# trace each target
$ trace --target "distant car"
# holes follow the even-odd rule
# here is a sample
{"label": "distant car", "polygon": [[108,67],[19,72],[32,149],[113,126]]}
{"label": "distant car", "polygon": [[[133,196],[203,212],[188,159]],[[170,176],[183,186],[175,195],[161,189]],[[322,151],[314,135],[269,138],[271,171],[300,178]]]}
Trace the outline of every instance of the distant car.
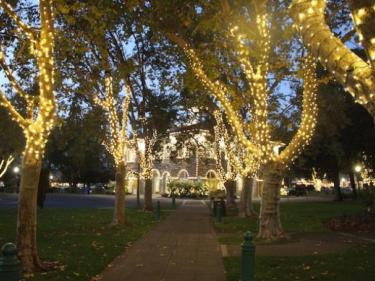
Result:
{"label": "distant car", "polygon": [[298,185],[288,190],[288,196],[305,196],[307,195],[307,191],[304,185]]}

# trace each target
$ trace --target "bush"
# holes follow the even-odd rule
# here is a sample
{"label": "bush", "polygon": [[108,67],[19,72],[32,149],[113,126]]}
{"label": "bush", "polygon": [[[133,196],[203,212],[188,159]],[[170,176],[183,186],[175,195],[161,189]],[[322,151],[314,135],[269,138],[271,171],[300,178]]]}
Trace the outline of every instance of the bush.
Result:
{"label": "bush", "polygon": [[224,190],[217,189],[219,190],[210,191],[209,196],[209,197],[214,199],[215,198],[224,199],[226,196],[226,191]]}
{"label": "bush", "polygon": [[358,195],[360,199],[364,201],[368,213],[375,214],[375,187],[373,186],[367,186],[360,190],[358,190]]}
{"label": "bush", "polygon": [[187,180],[175,180],[173,181],[172,181],[168,184],[169,196],[173,196],[183,198],[193,198],[206,197],[208,190],[207,186],[201,182],[197,181]]}

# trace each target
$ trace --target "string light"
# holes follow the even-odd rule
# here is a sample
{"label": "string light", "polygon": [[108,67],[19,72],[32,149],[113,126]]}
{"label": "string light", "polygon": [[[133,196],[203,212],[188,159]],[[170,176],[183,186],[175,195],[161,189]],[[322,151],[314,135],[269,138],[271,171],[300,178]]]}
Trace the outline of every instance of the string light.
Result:
{"label": "string light", "polygon": [[375,105],[374,101],[375,85],[375,39],[370,28],[366,28],[366,25],[371,25],[375,10],[375,4],[370,8],[366,9],[353,1],[352,14],[359,38],[367,53],[369,58],[369,62],[364,61],[352,51],[344,45],[342,41],[334,35],[328,26],[325,22],[325,12],[327,0],[294,0],[290,7],[291,15],[294,19],[296,28],[301,34],[305,45],[314,56],[318,57],[321,64],[334,75],[335,79],[353,96],[356,102],[363,105],[375,119]]}
{"label": "string light", "polygon": [[1,50],[0,55],[0,64],[13,89],[20,97],[24,98],[27,104],[27,116],[22,116],[15,108],[7,98],[5,94],[0,90],[0,104],[7,109],[12,119],[16,121],[23,130],[26,140],[26,145],[23,153],[25,163],[30,165],[39,163],[44,153],[46,142],[55,122],[56,108],[56,102],[54,92],[54,61],[53,57],[54,39],[54,29],[53,25],[54,19],[53,5],[52,0],[40,0],[40,10],[41,24],[39,34],[31,27],[22,21],[22,19],[14,12],[12,7],[4,1],[0,0],[0,6],[17,25],[19,31],[26,35],[29,39],[35,50],[33,54],[35,56],[39,73],[38,79],[39,85],[39,97],[31,97],[27,95],[16,81],[15,76],[5,62],[5,55]]}
{"label": "string light", "polygon": [[11,154],[7,159],[2,159],[0,163],[0,178],[5,174],[9,166],[15,159]]}
{"label": "string light", "polygon": [[[107,151],[113,156],[115,163],[116,167],[118,167],[125,164],[125,154],[129,145],[129,142],[126,130],[128,121],[128,113],[130,101],[130,89],[129,85],[125,82],[125,95],[124,99],[122,103],[122,108],[121,113],[117,111],[116,102],[114,98],[113,91],[113,81],[112,77],[108,75],[105,79],[105,95],[104,99],[101,99],[97,96],[94,97],[94,102],[103,109],[109,118],[109,130],[106,138],[103,143]],[[122,119],[120,118],[120,114],[122,114]]]}
{"label": "string light", "polygon": [[[229,167],[234,167],[235,171],[243,175],[254,174],[264,165],[271,164],[280,170],[288,167],[296,157],[309,142],[314,132],[316,126],[317,112],[316,96],[317,84],[315,73],[316,65],[314,59],[309,55],[303,63],[304,83],[305,81],[301,124],[293,139],[281,154],[276,154],[273,150],[275,142],[271,141],[271,134],[268,122],[268,100],[270,92],[267,86],[267,78],[269,74],[270,38],[267,10],[265,4],[257,6],[257,25],[259,37],[257,44],[260,59],[256,62],[250,62],[244,41],[244,35],[239,33],[238,27],[230,27],[229,36],[235,43],[237,57],[245,74],[250,89],[245,102],[251,110],[252,118],[240,118],[239,111],[232,102],[234,95],[230,88],[218,81],[213,82],[204,71],[203,64],[193,48],[183,39],[174,34],[167,34],[169,38],[180,46],[184,51],[188,59],[191,69],[196,77],[220,103],[235,134],[236,139],[229,137],[219,113],[214,113],[218,124],[215,128],[215,134],[221,140],[216,140],[216,147],[219,152],[219,142],[224,141],[226,155],[230,163]],[[225,172],[221,164],[221,154],[217,152],[217,169],[223,180],[233,178],[233,169]]]}

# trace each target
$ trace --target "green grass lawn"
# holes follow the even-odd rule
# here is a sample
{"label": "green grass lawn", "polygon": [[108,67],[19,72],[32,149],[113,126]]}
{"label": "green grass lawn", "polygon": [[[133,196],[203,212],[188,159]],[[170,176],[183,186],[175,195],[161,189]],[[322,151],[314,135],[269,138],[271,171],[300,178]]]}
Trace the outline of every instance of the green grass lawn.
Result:
{"label": "green grass lawn", "polygon": [[[110,263],[113,258],[122,253],[125,247],[135,241],[154,226],[156,222],[153,214],[147,213],[133,209],[127,209],[128,225],[124,226],[113,227],[109,226],[112,216],[112,210],[108,209],[44,209],[39,211],[38,220],[38,237],[39,253],[43,260],[58,261],[64,266],[64,272],[51,272],[38,274],[29,281],[58,281],[63,280],[88,281],[93,276],[99,273]],[[14,242],[15,238],[16,218],[16,209],[0,209],[0,244],[7,242]],[[166,211],[161,214],[165,215],[169,212]]]}
{"label": "green grass lawn", "polygon": [[[290,232],[324,232],[329,230],[324,227],[323,222],[332,217],[344,214],[352,214],[360,212],[365,209],[364,205],[358,202],[347,201],[343,202],[283,202],[280,209],[281,217],[281,221],[285,231]],[[238,244],[242,243],[242,234],[246,231],[250,230],[252,233],[257,234],[258,224],[257,218],[224,217],[222,223],[215,223],[215,228],[219,235],[219,242],[223,244]],[[259,204],[255,204],[255,210],[259,213]]]}
{"label": "green grass lawn", "polygon": [[[364,245],[339,251],[337,253],[331,254],[308,256],[268,257],[256,257],[256,281],[265,281],[273,280],[282,281],[299,280],[303,281],[308,280],[331,281],[352,281],[354,278],[362,281],[375,281],[375,243]],[[286,202],[281,205],[281,219],[284,229],[288,232],[327,232],[331,231],[324,227],[323,222],[332,217],[345,214],[351,214],[360,212],[364,210],[364,205],[360,203],[348,201],[339,203],[335,202],[323,202],[325,203],[305,202],[298,203],[292,202]],[[220,243],[225,244],[235,244],[239,245],[242,241],[242,235],[245,231],[249,230],[256,234],[257,230],[257,219],[245,219],[233,217],[225,217],[222,224],[215,223],[215,228],[219,236]],[[240,257],[226,257],[224,260],[228,281],[238,281],[240,269]]]}

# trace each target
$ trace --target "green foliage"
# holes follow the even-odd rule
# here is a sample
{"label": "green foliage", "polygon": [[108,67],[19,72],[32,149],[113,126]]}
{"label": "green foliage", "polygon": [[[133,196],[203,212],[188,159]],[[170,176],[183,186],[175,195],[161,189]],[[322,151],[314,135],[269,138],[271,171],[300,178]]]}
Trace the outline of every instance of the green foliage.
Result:
{"label": "green foliage", "polygon": [[208,198],[225,198],[226,196],[226,191],[224,190],[217,189],[219,190],[214,190],[209,192],[208,196],[210,197]]}
{"label": "green foliage", "polygon": [[368,212],[375,215],[375,187],[373,186],[367,186],[362,189],[359,189],[358,192],[358,197],[365,203],[367,212]]}
{"label": "green foliage", "polygon": [[207,194],[208,189],[207,186],[200,181],[184,180],[175,180],[168,183],[168,188],[171,196],[179,197],[184,198],[194,198],[205,197]]}

